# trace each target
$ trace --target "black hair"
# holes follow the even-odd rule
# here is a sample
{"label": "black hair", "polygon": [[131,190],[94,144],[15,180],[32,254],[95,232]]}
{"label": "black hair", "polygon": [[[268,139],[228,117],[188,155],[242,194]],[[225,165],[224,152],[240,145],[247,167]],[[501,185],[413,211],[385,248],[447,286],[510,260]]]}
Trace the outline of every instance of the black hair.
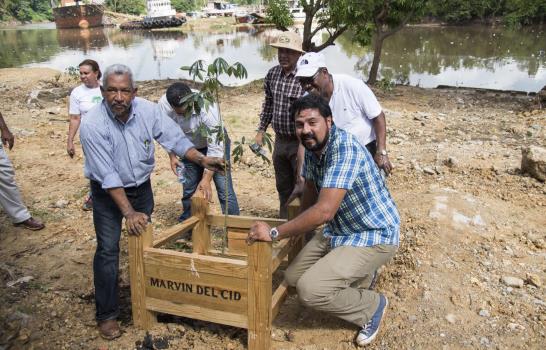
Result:
{"label": "black hair", "polygon": [[294,119],[298,113],[303,110],[308,109],[317,109],[321,115],[325,118],[333,116],[328,103],[324,98],[318,95],[313,93],[309,93],[293,102],[290,108],[290,114]]}
{"label": "black hair", "polygon": [[191,93],[190,87],[184,83],[180,82],[176,82],[169,86],[166,92],[166,96],[167,100],[172,107],[177,108],[183,106],[181,101],[183,97]]}

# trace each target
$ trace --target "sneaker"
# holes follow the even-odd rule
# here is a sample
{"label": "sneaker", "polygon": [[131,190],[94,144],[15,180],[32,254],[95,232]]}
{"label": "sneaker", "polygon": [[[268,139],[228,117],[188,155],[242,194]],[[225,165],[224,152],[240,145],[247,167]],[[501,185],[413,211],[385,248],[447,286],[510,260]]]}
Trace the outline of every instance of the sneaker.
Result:
{"label": "sneaker", "polygon": [[382,319],[384,315],[388,305],[388,300],[384,295],[380,294],[380,300],[379,305],[377,309],[372,317],[362,328],[359,332],[356,339],[356,344],[359,346],[364,346],[370,344],[376,337],[379,332],[380,327]]}
{"label": "sneaker", "polygon": [[87,198],[82,206],[82,210],[87,211],[92,211],[93,207],[92,197],[87,197]]}

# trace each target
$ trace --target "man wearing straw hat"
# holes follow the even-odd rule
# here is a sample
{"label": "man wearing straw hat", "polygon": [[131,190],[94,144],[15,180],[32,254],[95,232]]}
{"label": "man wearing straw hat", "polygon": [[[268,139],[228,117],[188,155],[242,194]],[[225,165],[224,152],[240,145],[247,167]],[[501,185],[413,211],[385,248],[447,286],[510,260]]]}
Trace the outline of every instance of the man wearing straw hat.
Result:
{"label": "man wearing straw hat", "polygon": [[303,146],[298,152],[299,144],[295,130],[294,121],[289,112],[290,104],[303,95],[303,90],[295,75],[297,62],[302,53],[302,40],[297,33],[288,31],[280,34],[270,46],[278,48],[278,65],[269,70],[264,81],[264,87],[265,97],[255,140],[258,145],[263,146],[263,136],[270,123],[276,135],[272,158],[275,171],[276,185],[280,203],[280,218],[286,218],[288,200],[293,192],[302,192],[294,188],[303,188],[304,179],[297,172],[299,162],[303,159]]}

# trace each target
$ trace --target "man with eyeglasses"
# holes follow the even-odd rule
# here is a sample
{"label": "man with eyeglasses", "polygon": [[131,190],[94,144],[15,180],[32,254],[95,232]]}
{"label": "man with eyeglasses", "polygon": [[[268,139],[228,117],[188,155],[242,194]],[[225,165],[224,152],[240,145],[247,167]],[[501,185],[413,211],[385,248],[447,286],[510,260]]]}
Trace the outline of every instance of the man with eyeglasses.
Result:
{"label": "man with eyeglasses", "polygon": [[362,80],[343,74],[329,74],[324,55],[320,53],[311,52],[305,54],[298,60],[296,76],[305,91],[318,94],[327,100],[332,111],[335,124],[340,128],[352,133],[357,139],[372,155],[377,166],[389,175],[392,170],[392,165],[388,156],[386,144],[386,119],[381,107],[372,91]]}
{"label": "man with eyeglasses", "polygon": [[208,157],[197,151],[174,121],[160,111],[156,104],[136,96],[137,91],[131,71],[127,66],[116,64],[107,68],[103,76],[104,98],[102,103],[95,106],[88,113],[88,117],[82,120],[80,137],[85,159],[84,175],[90,179],[93,202],[93,219],[97,241],[97,246],[93,263],[95,292],[96,314],[100,336],[108,340],[119,337],[121,333],[116,319],[119,315],[119,292],[118,288],[119,266],[119,244],[123,217],[129,235],[139,235],[144,232],[153,210],[154,202],[150,179],[154,166],[154,139],[167,150],[192,161],[207,169],[221,172],[224,166],[224,159]]}
{"label": "man with eyeglasses", "polygon": [[287,31],[280,34],[271,45],[278,49],[278,65],[270,69],[265,77],[264,84],[265,99],[263,103],[262,110],[255,140],[258,145],[263,146],[263,136],[270,123],[275,133],[274,151],[272,157],[275,171],[276,187],[279,196],[280,206],[280,218],[287,218],[287,206],[289,199],[301,193],[305,181],[298,173],[303,161],[304,148],[300,146],[295,132],[294,121],[289,112],[290,104],[303,95],[303,90],[295,76],[297,62],[302,53],[302,41],[299,34]]}

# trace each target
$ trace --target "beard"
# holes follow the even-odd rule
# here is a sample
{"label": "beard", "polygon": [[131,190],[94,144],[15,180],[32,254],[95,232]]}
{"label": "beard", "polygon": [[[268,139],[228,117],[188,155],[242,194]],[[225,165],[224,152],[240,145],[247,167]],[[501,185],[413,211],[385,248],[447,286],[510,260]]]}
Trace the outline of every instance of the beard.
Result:
{"label": "beard", "polygon": [[[321,141],[319,141],[314,134],[310,133],[311,134],[302,135],[301,142],[304,147],[308,150],[312,152],[314,152],[321,151],[326,145],[328,141],[329,137],[329,132],[327,132],[325,138]],[[314,144],[310,145],[305,142],[310,140],[314,140]]]}
{"label": "beard", "polygon": [[127,116],[131,108],[131,103],[125,104],[127,103],[112,103],[109,107],[113,114],[117,117],[122,117]]}

